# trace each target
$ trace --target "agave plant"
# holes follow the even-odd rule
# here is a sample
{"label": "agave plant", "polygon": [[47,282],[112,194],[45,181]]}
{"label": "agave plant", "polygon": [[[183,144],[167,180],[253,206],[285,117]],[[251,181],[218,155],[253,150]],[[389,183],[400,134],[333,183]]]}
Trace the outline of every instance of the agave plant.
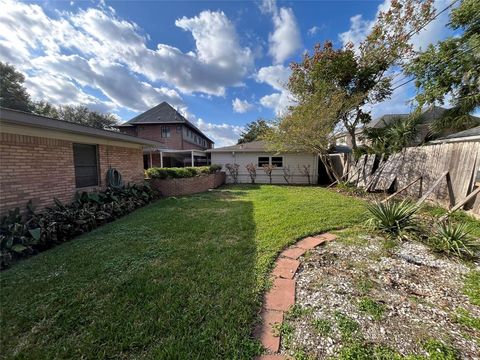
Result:
{"label": "agave plant", "polygon": [[437,225],[435,233],[429,240],[430,243],[435,250],[449,254],[455,255],[461,257],[466,256],[473,257],[479,249],[479,245],[470,234],[465,223],[457,223],[457,224],[446,222],[442,222]]}
{"label": "agave plant", "polygon": [[404,231],[415,230],[418,228],[414,218],[414,214],[419,209],[416,205],[406,201],[400,202],[392,202],[380,203],[378,202],[367,205],[367,208],[370,213],[370,217],[367,222],[376,229],[386,232],[391,235],[396,236],[401,236]]}

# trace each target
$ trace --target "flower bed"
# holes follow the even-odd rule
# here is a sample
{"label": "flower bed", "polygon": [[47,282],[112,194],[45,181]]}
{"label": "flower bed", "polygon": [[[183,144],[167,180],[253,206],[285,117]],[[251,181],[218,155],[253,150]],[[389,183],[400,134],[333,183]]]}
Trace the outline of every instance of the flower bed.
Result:
{"label": "flower bed", "polygon": [[57,244],[61,243],[131,212],[137,208],[146,205],[156,197],[156,192],[146,185],[128,185],[117,188],[109,188],[100,192],[88,192],[77,193],[73,202],[65,205],[55,198],[55,206],[47,209],[41,213],[35,213],[31,200],[27,205],[27,212],[22,214],[19,208],[9,211],[8,215],[2,217],[0,221],[0,269],[8,267],[13,260],[29,256],[52,247]]}

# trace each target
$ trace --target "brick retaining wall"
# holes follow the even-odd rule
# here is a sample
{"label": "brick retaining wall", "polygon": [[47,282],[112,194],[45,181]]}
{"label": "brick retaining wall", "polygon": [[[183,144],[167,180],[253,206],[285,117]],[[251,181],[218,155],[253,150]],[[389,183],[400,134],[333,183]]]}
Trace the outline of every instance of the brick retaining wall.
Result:
{"label": "brick retaining wall", "polygon": [[167,179],[151,179],[150,183],[153,188],[161,192],[162,196],[177,196],[193,194],[203,192],[213,188],[216,188],[225,183],[225,172],[220,172],[220,173],[204,175],[189,178]]}

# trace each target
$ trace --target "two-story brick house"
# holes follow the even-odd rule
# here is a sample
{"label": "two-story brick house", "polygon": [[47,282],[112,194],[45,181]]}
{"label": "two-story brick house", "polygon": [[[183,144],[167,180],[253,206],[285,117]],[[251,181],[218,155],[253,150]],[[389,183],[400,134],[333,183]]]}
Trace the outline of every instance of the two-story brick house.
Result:
{"label": "two-story brick house", "polygon": [[156,141],[162,144],[161,148],[154,149],[153,151],[148,150],[144,155],[144,168],[155,166],[166,167],[196,166],[209,164],[209,157],[205,150],[212,148],[214,143],[204,133],[166,102],[162,103],[150,109],[128,121],[122,124],[117,126],[121,132],[138,137]]}

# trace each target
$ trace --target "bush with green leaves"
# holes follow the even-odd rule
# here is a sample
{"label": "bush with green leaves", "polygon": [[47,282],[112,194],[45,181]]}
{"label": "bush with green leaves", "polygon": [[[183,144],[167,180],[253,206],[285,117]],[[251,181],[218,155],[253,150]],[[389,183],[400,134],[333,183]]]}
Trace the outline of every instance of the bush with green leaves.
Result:
{"label": "bush with green leaves", "polygon": [[392,236],[403,236],[403,233],[407,231],[414,231],[418,229],[414,216],[418,209],[416,205],[407,201],[395,202],[390,201],[383,203],[378,202],[366,205],[371,217],[368,220],[368,224],[374,227],[375,229],[383,231]]}
{"label": "bush with green leaves", "polygon": [[12,210],[0,219],[0,269],[8,267],[13,260],[31,255],[47,249],[55,245],[63,242],[131,212],[137,208],[145,205],[152,201],[158,195],[147,185],[127,185],[119,188],[109,188],[100,192],[88,192],[77,193],[73,201],[69,204],[64,204],[57,199],[54,200],[55,205],[40,213],[36,213],[31,201],[27,204],[27,211],[22,214],[19,208]]}
{"label": "bush with green leaves", "polygon": [[437,226],[435,232],[428,240],[429,244],[434,250],[450,255],[454,255],[460,257],[474,257],[480,249],[479,243],[471,236],[465,223],[460,223],[440,222]]}
{"label": "bush with green leaves", "polygon": [[145,171],[147,177],[151,179],[161,179],[184,178],[188,178],[193,177],[204,174],[210,174],[217,173],[221,169],[221,165],[213,164],[209,166],[194,167],[172,168],[164,168],[154,167],[150,168]]}

